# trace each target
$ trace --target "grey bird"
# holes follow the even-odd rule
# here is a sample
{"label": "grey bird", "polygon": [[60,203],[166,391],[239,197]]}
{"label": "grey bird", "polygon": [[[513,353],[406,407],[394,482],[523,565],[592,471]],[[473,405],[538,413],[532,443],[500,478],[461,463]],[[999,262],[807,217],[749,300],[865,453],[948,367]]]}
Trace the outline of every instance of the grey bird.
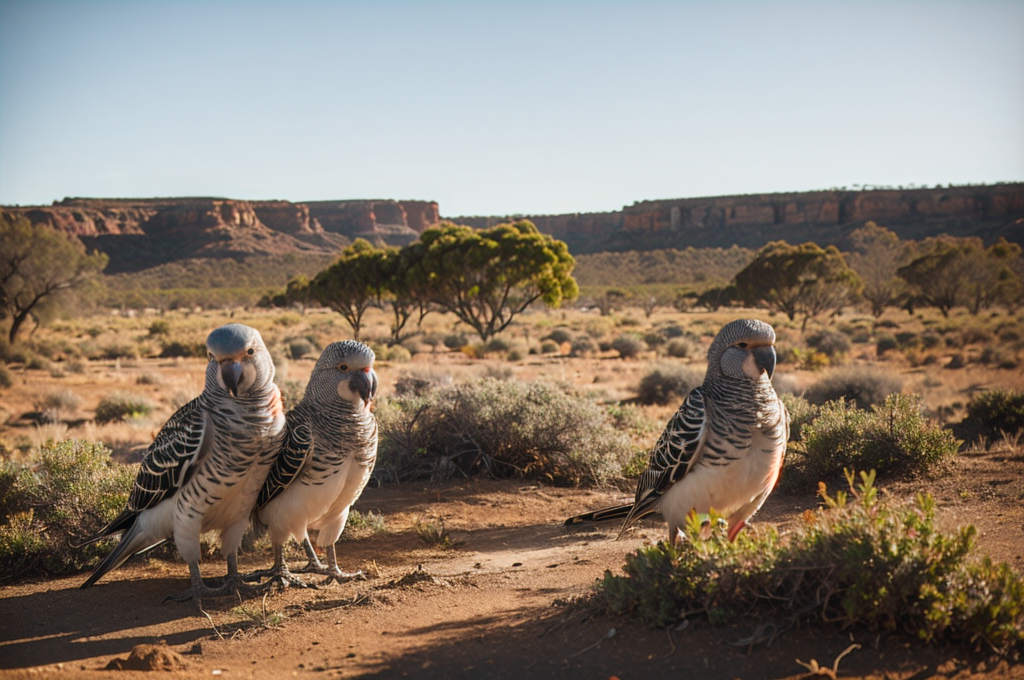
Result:
{"label": "grey bird", "polygon": [[[207,338],[208,360],[203,393],[180,409],[167,421],[145,454],[128,501],[122,513],[86,543],[123,532],[120,542],[102,561],[81,587],[87,588],[135,554],[173,538],[178,552],[189,565],[191,589],[170,598],[178,600],[230,594],[243,585],[237,566],[237,551],[261,488],[283,440],[285,420],[280,390],[274,383],[275,368],[260,333],[252,327],[232,323],[213,330]],[[218,530],[227,564],[227,576],[219,587],[207,587],[200,575],[200,534]]]}
{"label": "grey bird", "polygon": [[[255,524],[269,528],[274,554],[274,567],[246,576],[247,581],[266,576],[283,587],[290,585],[302,587],[308,585],[289,571],[283,556],[283,546],[291,537],[301,541],[311,562],[302,570],[328,574],[325,583],[356,577],[359,573],[345,573],[338,566],[335,544],[345,527],[352,506],[361,494],[371,475],[376,459],[378,439],[377,423],[371,409],[378,387],[378,379],[373,367],[375,356],[369,347],[357,341],[334,342],[326,347],[313,369],[302,401],[287,414],[287,431],[283,446],[260,492],[254,515]],[[317,545],[326,550],[328,565],[320,564],[309,538],[309,532],[316,530]]]}
{"label": "grey bird", "polygon": [[728,539],[733,540],[753,514],[758,511],[775,486],[782,468],[789,431],[789,414],[770,383],[776,365],[775,332],[770,325],[759,320],[743,319],[724,325],[710,346],[705,381],[689,393],[650,453],[648,464],[638,482],[634,502],[593,511],[567,519],[565,525],[624,518],[620,537],[635,521],[658,511],[668,523],[669,542],[677,541],[690,513],[707,514],[713,509],[728,520]]}

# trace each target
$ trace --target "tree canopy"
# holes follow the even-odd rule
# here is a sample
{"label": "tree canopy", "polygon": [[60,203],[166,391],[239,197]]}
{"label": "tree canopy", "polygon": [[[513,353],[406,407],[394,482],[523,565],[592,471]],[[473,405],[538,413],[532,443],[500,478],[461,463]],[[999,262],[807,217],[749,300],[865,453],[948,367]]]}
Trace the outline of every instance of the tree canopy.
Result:
{"label": "tree canopy", "polygon": [[851,251],[847,256],[848,263],[861,279],[864,285],[861,294],[870,306],[872,314],[876,317],[880,317],[886,307],[893,305],[904,292],[907,285],[896,274],[900,266],[907,263],[913,252],[912,243],[902,242],[894,232],[869,220],[864,226],[852,232],[847,238]]}
{"label": "tree canopy", "polygon": [[24,323],[30,316],[38,318],[58,304],[63,296],[92,282],[106,266],[108,259],[106,255],[98,252],[87,253],[85,247],[77,238],[67,236],[46,225],[33,225],[24,217],[9,218],[0,214],[0,319],[12,319],[7,338],[13,343]]}
{"label": "tree canopy", "polygon": [[809,318],[829,309],[839,309],[862,285],[860,279],[847,265],[840,251],[834,245],[823,249],[815,243],[805,243],[796,247],[782,240],[768,244],[758,252],[754,260],[735,277],[736,292],[746,304],[763,305],[786,314],[791,321],[799,314],[804,314],[803,324],[804,328]]}
{"label": "tree canopy", "polygon": [[354,339],[359,339],[364,314],[371,305],[379,303],[386,287],[385,250],[376,248],[364,239],[358,238],[349,246],[344,249],[338,259],[326,269],[317,274],[307,287],[303,288],[297,283],[289,293],[296,298],[304,296],[340,313],[352,327]]}

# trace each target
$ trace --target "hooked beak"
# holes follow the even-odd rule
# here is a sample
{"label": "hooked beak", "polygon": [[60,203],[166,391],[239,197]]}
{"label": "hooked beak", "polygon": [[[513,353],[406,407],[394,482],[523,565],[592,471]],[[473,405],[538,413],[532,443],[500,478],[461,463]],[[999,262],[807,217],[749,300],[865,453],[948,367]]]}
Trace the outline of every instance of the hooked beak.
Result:
{"label": "hooked beak", "polygon": [[375,371],[371,368],[367,368],[354,374],[350,381],[349,386],[352,391],[359,394],[363,401],[368,403],[375,398],[378,387],[378,379]]}
{"label": "hooked beak", "polygon": [[773,346],[761,346],[751,350],[758,367],[765,371],[770,379],[773,377],[777,359],[776,351]]}
{"label": "hooked beak", "polygon": [[242,366],[240,362],[228,360],[221,364],[221,374],[225,384],[232,396],[238,397],[238,382],[242,372]]}

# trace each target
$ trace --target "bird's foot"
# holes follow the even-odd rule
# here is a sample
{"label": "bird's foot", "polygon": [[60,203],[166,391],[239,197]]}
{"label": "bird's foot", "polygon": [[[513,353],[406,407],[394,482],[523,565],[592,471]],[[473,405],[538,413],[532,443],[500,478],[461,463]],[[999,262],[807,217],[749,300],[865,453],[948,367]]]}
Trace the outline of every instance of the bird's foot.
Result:
{"label": "bird's foot", "polygon": [[255,587],[258,592],[265,592],[275,585],[277,586],[279,590],[284,590],[290,587],[317,589],[317,584],[309,583],[296,576],[289,569],[268,569],[258,572],[254,572],[254,574],[258,573],[262,576],[269,576],[268,580]]}
{"label": "bird's foot", "polygon": [[312,559],[304,566],[293,571],[296,573],[315,573],[320,574],[327,573],[328,567],[318,559]]}
{"label": "bird's foot", "polygon": [[327,578],[319,584],[322,585],[327,585],[334,582],[339,584],[354,580],[366,580],[366,577],[360,569],[354,572],[345,572],[336,567],[333,570],[329,568],[325,569],[323,573],[327,573]]}
{"label": "bird's foot", "polygon": [[194,582],[188,590],[175,594],[167,596],[164,601],[172,601],[183,602],[192,599],[215,598],[236,595],[243,595],[254,594],[255,590],[243,581],[242,577],[238,573],[223,578],[215,579],[221,583],[213,588],[202,581]]}

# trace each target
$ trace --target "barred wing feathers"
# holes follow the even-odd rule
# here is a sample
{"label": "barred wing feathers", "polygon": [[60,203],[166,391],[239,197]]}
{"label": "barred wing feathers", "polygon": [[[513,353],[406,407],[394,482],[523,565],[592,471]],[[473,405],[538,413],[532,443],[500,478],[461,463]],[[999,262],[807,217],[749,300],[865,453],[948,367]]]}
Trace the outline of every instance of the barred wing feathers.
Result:
{"label": "barred wing feathers", "polygon": [[306,464],[311,458],[313,447],[313,437],[308,419],[297,416],[294,410],[286,415],[286,433],[281,449],[259,494],[254,510],[254,515],[268,503],[283,492],[301,473]]}

